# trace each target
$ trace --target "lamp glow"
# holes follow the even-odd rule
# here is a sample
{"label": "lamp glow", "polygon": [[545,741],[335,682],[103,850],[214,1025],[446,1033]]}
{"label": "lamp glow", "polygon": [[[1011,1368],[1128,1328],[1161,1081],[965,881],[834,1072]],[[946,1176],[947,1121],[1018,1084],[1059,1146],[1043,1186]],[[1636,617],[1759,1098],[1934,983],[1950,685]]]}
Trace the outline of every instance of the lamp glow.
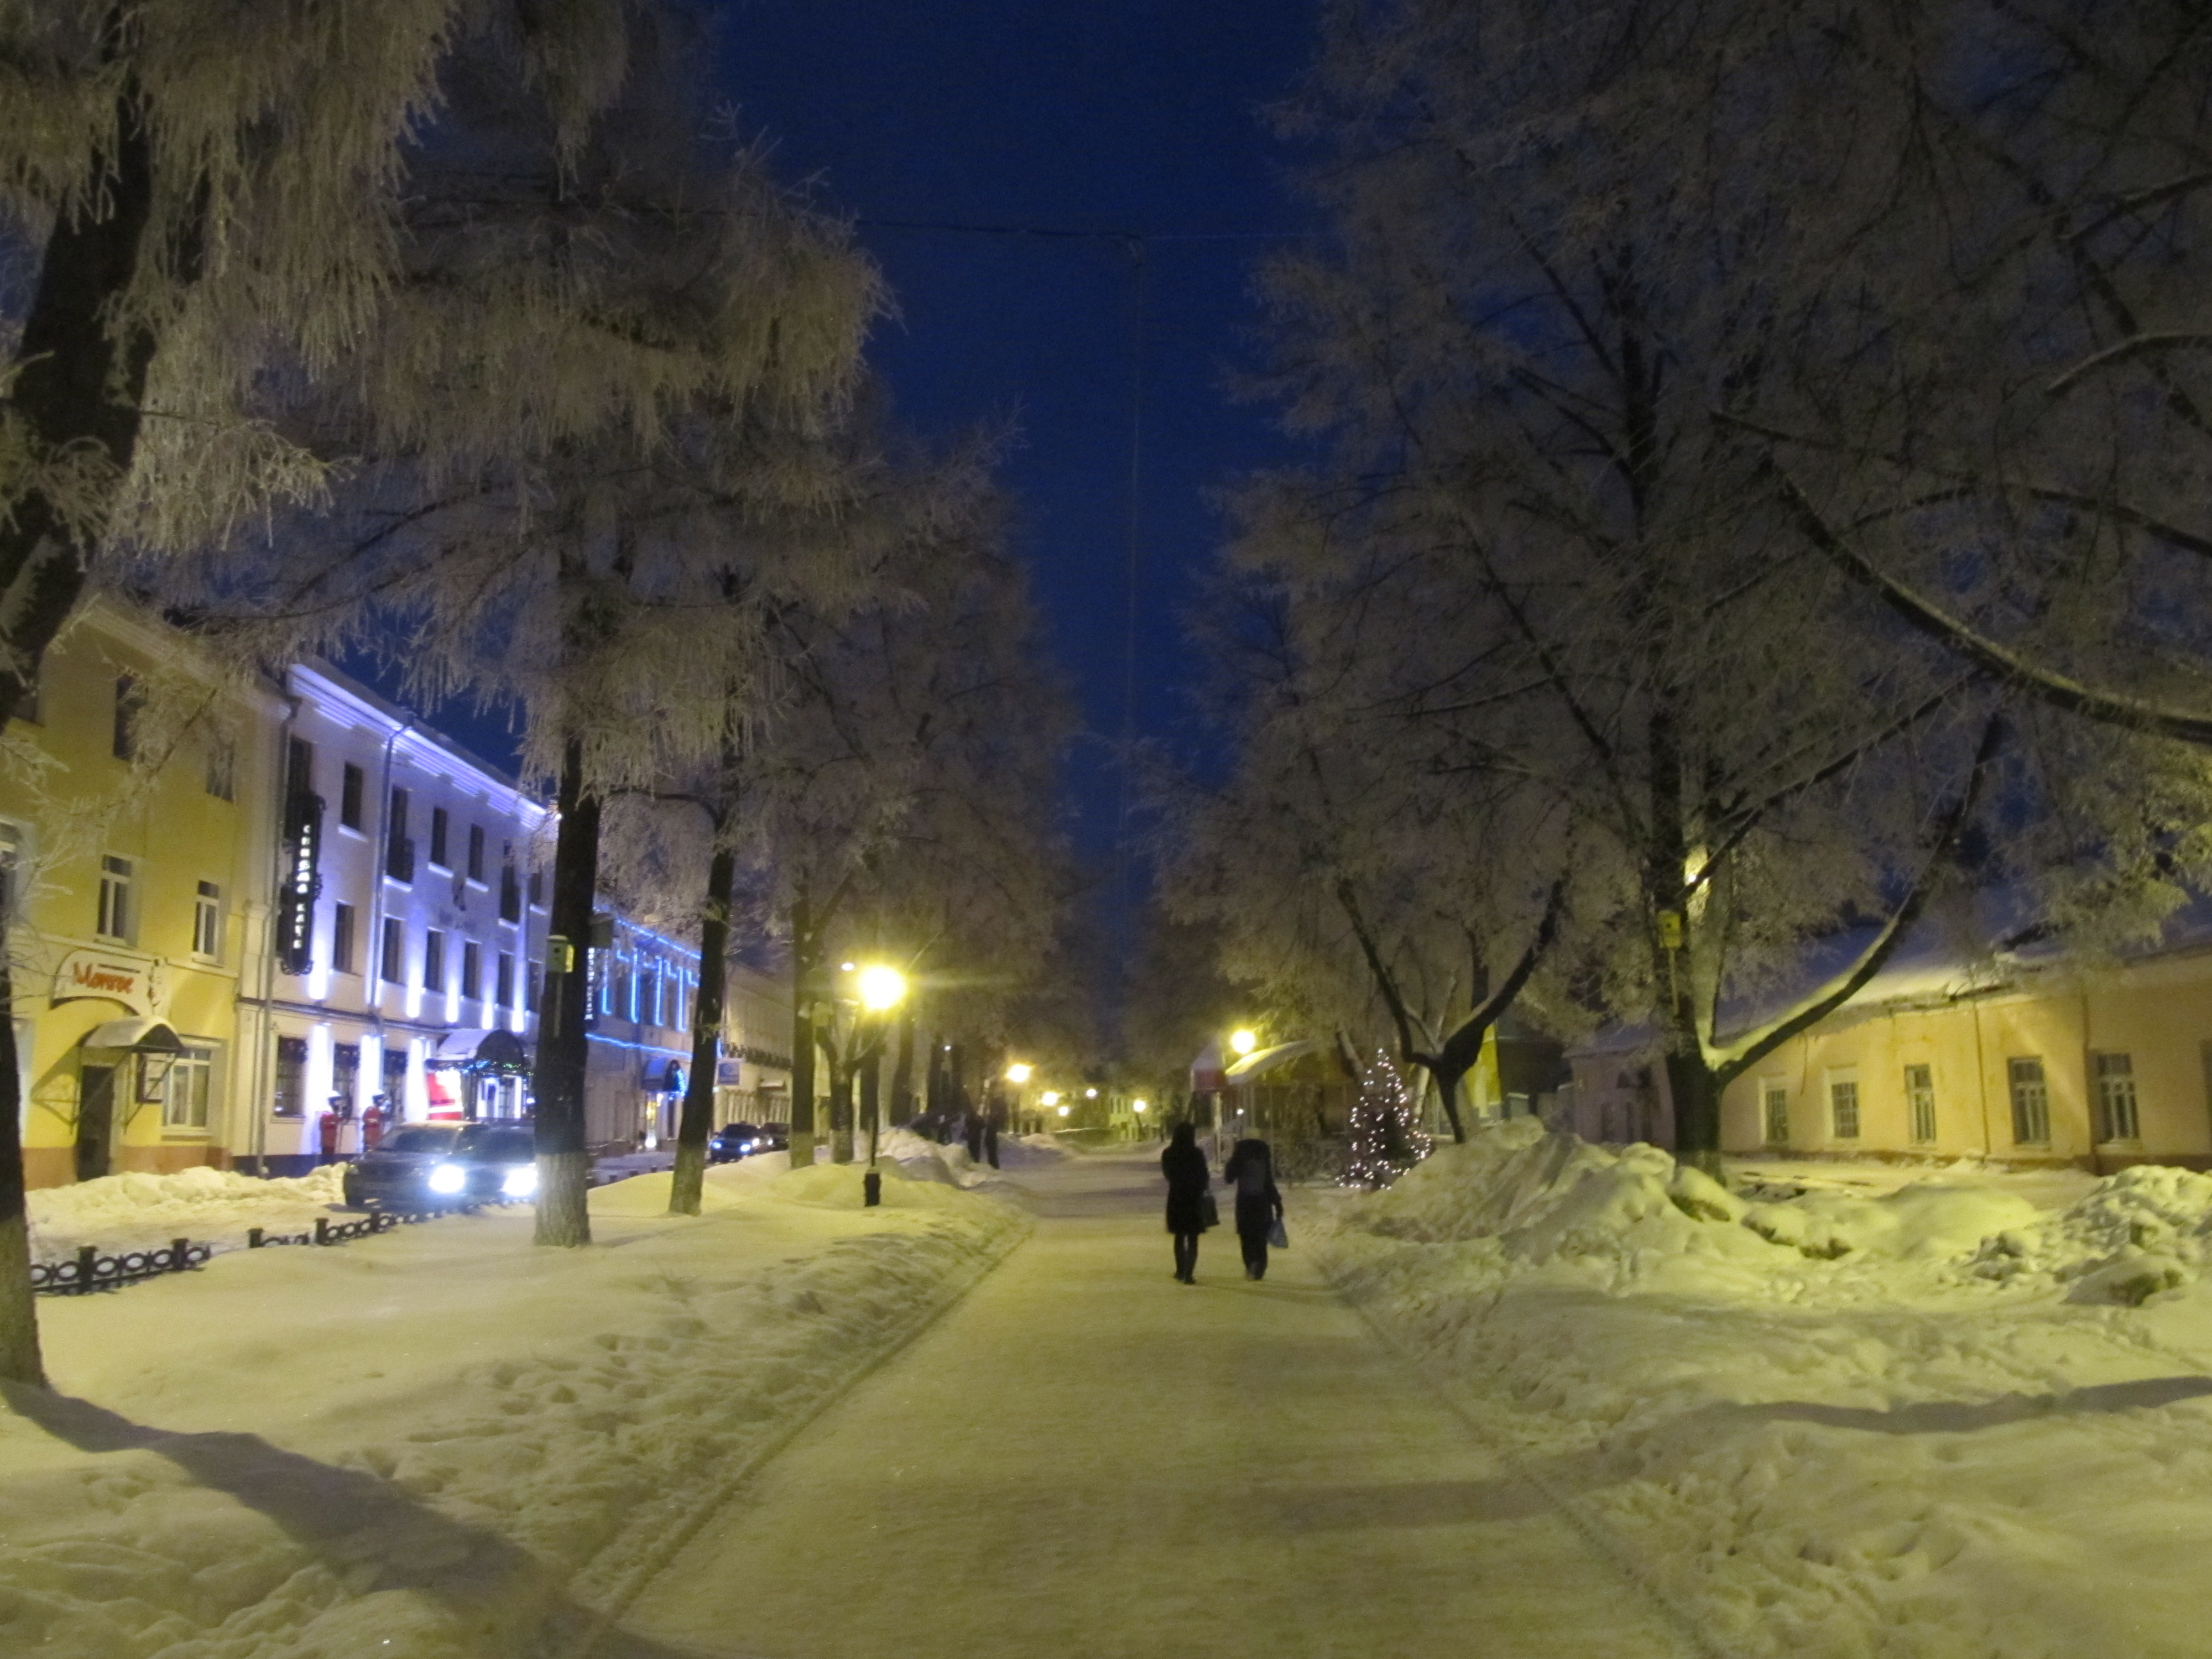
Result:
{"label": "lamp glow", "polygon": [[1240,1029],[1231,1036],[1231,1047],[1239,1055],[1249,1054],[1257,1045],[1256,1034],[1248,1029]]}
{"label": "lamp glow", "polygon": [[1070,1106],[1062,1104],[1057,1109],[1059,1115],[1064,1118],[1071,1115],[1072,1109]]}
{"label": "lamp glow", "polygon": [[1142,1115],[1147,1109],[1148,1103],[1144,1098],[1139,1098],[1132,1101],[1132,1109],[1133,1113]]}
{"label": "lamp glow", "polygon": [[1004,1074],[1006,1081],[1018,1085],[1025,1085],[1033,1074],[1033,1067],[1027,1062],[1016,1062],[1008,1066]]}
{"label": "lamp glow", "polygon": [[1098,1091],[1095,1088],[1086,1088],[1085,1094],[1085,1099],[1096,1099]]}
{"label": "lamp glow", "polygon": [[904,998],[907,988],[904,977],[896,969],[882,964],[873,964],[860,970],[858,986],[862,1006],[870,1012],[884,1012],[898,1005]]}
{"label": "lamp glow", "polygon": [[1043,1105],[1050,1107],[1057,1104],[1061,1098],[1058,1091],[1045,1091],[1040,1098]]}

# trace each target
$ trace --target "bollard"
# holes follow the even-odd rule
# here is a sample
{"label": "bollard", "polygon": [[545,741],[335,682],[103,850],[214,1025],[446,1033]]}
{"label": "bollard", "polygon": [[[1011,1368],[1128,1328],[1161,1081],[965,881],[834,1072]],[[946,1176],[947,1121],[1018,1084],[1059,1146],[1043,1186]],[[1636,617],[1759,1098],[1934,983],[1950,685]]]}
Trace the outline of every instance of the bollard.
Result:
{"label": "bollard", "polygon": [[189,1266],[190,1244],[186,1238],[173,1239],[171,1246],[172,1260],[169,1269],[173,1272],[185,1271]]}
{"label": "bollard", "polygon": [[878,1171],[870,1170],[864,1175],[864,1207],[875,1207],[880,1206],[882,1177]]}
{"label": "bollard", "polygon": [[264,1229],[258,1225],[248,1228],[247,1237],[248,1249],[252,1249],[262,1248],[264,1243]]}
{"label": "bollard", "polygon": [[78,1286],[80,1291],[88,1291],[94,1287],[96,1278],[97,1251],[94,1246],[86,1245],[81,1247],[77,1254]]}
{"label": "bollard", "polygon": [[317,1217],[315,1220],[314,1243],[319,1245],[325,1245],[331,1243],[330,1236],[330,1228],[327,1218]]}

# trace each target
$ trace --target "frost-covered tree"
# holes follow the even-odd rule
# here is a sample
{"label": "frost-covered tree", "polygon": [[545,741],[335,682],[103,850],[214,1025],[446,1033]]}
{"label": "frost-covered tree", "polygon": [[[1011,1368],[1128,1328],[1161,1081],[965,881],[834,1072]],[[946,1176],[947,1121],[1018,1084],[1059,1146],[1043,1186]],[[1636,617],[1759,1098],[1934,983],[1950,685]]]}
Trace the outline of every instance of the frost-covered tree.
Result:
{"label": "frost-covered tree", "polygon": [[[533,88],[565,149],[629,76],[631,7],[589,0],[553,9],[491,0],[237,7],[180,0],[133,6],[82,0],[15,0],[0,9],[0,235],[28,272],[21,309],[7,313],[0,444],[0,722],[15,713],[47,647],[81,599],[93,562],[119,529],[165,549],[202,546],[271,497],[313,493],[322,470],[258,416],[269,375],[321,376],[355,362],[361,338],[401,284],[399,225],[410,197],[407,146],[436,127],[447,76],[461,53],[504,64]],[[11,1037],[0,1031],[0,1375],[36,1382],[40,1372],[28,1291]]]}
{"label": "frost-covered tree", "polygon": [[[1823,7],[1781,0],[1464,7],[1429,0],[1357,0],[1334,9],[1322,62],[1296,117],[1328,143],[1313,185],[1335,221],[1336,246],[1278,259],[1268,271],[1278,394],[1291,427],[1326,445],[1327,465],[1262,485],[1279,498],[1242,551],[1247,562],[1318,603],[1385,607],[1408,653],[1394,707],[1431,740],[1440,770],[1462,763],[1553,801],[1576,862],[1577,954],[1608,1008],[1654,1024],[1664,1049],[1679,1151],[1705,1163],[1717,1158],[1719,1091],[1729,1079],[1865,983],[1925,907],[1973,810],[1996,732],[1974,686],[1817,556],[1774,487],[1768,450],[1730,417],[1766,398],[1795,339],[1844,302],[1814,276],[1835,206],[1861,202],[1850,153],[1819,143],[1854,46]],[[1806,939],[1856,916],[1872,922],[1869,942],[1832,980],[1743,1030],[1723,1029],[1724,998],[1790,963]]]}

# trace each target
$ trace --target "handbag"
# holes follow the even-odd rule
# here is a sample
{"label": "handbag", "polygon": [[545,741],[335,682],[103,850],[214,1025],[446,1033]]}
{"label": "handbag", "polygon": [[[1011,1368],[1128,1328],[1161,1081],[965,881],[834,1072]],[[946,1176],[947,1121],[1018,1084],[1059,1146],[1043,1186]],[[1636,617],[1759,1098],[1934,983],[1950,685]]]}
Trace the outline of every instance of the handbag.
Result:
{"label": "handbag", "polygon": [[1219,1214],[1218,1204],[1214,1194],[1209,1189],[1200,1194],[1200,1217],[1202,1229],[1209,1229],[1218,1224]]}
{"label": "handbag", "polygon": [[1271,1224],[1267,1239],[1270,1247],[1279,1250],[1288,1249],[1288,1242],[1285,1222],[1278,1216]]}

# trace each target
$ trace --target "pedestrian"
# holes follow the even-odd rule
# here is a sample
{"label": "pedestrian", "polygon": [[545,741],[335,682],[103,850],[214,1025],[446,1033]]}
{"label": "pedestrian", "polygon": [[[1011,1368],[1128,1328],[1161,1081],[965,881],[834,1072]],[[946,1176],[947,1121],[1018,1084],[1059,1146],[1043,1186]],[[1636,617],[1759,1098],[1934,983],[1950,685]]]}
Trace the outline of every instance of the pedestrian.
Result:
{"label": "pedestrian", "polygon": [[1213,1224],[1210,1170],[1205,1157],[1197,1146],[1193,1126],[1186,1122],[1176,1125],[1170,1143],[1161,1156],[1161,1170],[1169,1185],[1166,1204],[1166,1226],[1173,1237],[1176,1279],[1186,1285],[1193,1284],[1200,1234]]}
{"label": "pedestrian", "polygon": [[1267,1268],[1269,1233],[1283,1218],[1283,1202],[1272,1173],[1272,1153],[1265,1140],[1249,1138],[1238,1140],[1224,1166],[1224,1180],[1236,1188],[1234,1218],[1248,1279],[1263,1279]]}

